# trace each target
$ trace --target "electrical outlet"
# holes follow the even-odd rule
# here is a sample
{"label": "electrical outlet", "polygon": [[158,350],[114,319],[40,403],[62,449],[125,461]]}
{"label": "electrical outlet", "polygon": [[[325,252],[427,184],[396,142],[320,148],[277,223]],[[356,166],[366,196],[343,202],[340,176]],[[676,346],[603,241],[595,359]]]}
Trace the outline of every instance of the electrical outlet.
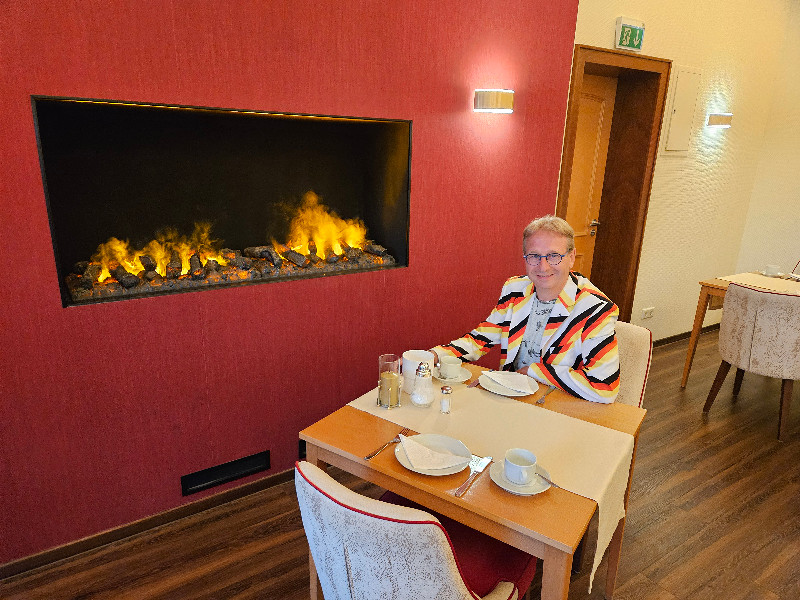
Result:
{"label": "electrical outlet", "polygon": [[642,319],[647,319],[652,318],[654,313],[655,307],[648,307],[643,309],[642,310]]}

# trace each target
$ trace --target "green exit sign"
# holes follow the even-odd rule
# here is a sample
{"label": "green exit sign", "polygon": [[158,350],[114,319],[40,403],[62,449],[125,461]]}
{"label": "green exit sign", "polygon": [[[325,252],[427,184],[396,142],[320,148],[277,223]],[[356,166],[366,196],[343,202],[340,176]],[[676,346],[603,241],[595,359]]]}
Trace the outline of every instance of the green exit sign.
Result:
{"label": "green exit sign", "polygon": [[616,25],[616,38],[615,45],[617,48],[636,51],[641,51],[644,37],[644,22],[623,17],[618,17]]}

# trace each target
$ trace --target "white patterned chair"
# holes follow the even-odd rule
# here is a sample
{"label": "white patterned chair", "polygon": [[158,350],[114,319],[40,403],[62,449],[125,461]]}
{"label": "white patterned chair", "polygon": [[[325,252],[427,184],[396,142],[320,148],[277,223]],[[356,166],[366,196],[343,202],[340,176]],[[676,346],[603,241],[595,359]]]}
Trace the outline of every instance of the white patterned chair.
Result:
{"label": "white patterned chair", "polygon": [[618,346],[620,365],[620,385],[616,402],[642,407],[644,395],[652,357],[652,334],[649,329],[621,321],[617,321],[615,328]]}
{"label": "white patterned chair", "polygon": [[702,411],[709,412],[731,366],[736,366],[737,370],[733,388],[733,396],[738,395],[745,371],[782,380],[782,389],[778,428],[778,440],[784,440],[792,396],[793,380],[800,379],[800,296],[756,289],[731,283],[726,292],[719,335],[719,349],[722,361]]}
{"label": "white patterned chair", "polygon": [[[500,580],[489,593],[479,595],[467,586],[463,574],[471,568],[485,568],[460,562],[442,523],[428,512],[365,497],[340,484],[319,468],[307,462],[298,462],[295,469],[295,484],[304,528],[325,600],[474,600],[514,600],[519,597],[518,582]],[[525,554],[530,560],[522,586],[526,592],[535,573],[536,559]],[[474,531],[473,550],[480,547],[480,539],[488,537]],[[486,557],[494,564],[502,565],[502,561],[489,552]],[[481,552],[473,552],[473,557],[481,557]]]}

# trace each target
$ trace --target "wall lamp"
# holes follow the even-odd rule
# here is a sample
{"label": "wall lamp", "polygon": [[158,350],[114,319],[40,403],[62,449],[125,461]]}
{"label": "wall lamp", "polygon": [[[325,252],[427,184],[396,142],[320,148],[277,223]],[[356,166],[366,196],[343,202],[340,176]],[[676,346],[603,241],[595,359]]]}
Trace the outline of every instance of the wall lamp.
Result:
{"label": "wall lamp", "polygon": [[730,128],[732,121],[732,113],[709,113],[707,121],[707,126],[717,128]]}
{"label": "wall lamp", "polygon": [[514,90],[506,89],[474,89],[474,112],[504,113],[507,114],[513,113]]}

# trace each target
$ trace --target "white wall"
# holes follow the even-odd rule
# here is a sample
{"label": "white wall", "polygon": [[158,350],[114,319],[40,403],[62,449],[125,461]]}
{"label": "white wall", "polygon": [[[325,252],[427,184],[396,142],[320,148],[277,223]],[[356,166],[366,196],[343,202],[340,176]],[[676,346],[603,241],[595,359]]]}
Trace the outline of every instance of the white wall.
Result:
{"label": "white wall", "polygon": [[[651,329],[656,340],[691,330],[699,292],[698,280],[738,272],[743,233],[751,230],[750,221],[762,221],[761,214],[748,213],[755,182],[771,178],[760,165],[776,84],[784,66],[781,56],[793,0],[763,0],[757,4],[747,0],[681,0],[658,2],[651,0],[582,0],[579,5],[575,43],[613,48],[616,17],[625,16],[646,22],[643,54],[673,60],[672,92],[676,70],[682,66],[701,69],[702,73],[689,150],[679,154],[662,151],[667,130],[662,130],[661,145],[656,164],[631,321]],[[704,128],[707,113],[730,110],[734,115],[732,129]],[[642,308],[655,306],[654,318],[641,320]],[[719,320],[719,311],[708,312],[706,325]],[[664,123],[668,127],[672,98],[669,94]],[[754,231],[752,245],[761,248],[764,242]],[[767,187],[772,191],[780,185],[772,180]],[[791,199],[781,199],[785,211]]]}
{"label": "white wall", "polygon": [[787,30],[779,76],[774,83],[775,91],[766,130],[737,265],[737,271],[763,269],[765,264],[777,264],[785,271],[792,271],[800,259],[800,1],[792,2],[792,13]]}

